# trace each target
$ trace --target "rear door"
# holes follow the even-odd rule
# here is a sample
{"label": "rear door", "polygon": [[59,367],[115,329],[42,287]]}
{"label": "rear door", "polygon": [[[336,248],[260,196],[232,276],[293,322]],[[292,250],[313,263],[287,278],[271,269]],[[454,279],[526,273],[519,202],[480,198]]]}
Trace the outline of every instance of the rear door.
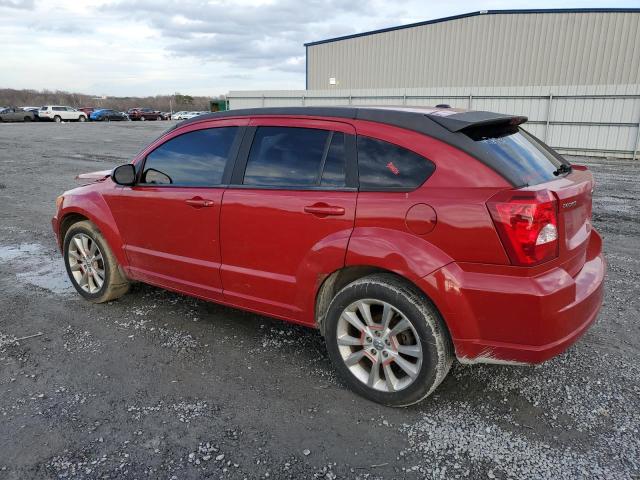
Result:
{"label": "rear door", "polygon": [[355,131],[351,125],[339,122],[285,118],[260,118],[252,120],[245,136],[230,186],[225,192],[221,214],[222,278],[225,298],[232,302],[254,310],[297,321],[313,321],[313,296],[323,276],[343,266],[348,241],[353,228],[357,195],[355,165]]}
{"label": "rear door", "polygon": [[240,144],[242,126],[247,120],[217,121],[215,127],[198,126],[173,136],[147,154],[139,169],[139,183],[132,187],[123,187],[120,192],[107,198],[119,229],[133,276],[141,280],[214,300],[221,298],[222,288],[219,272],[220,262],[219,219],[223,193],[231,173],[232,164]]}

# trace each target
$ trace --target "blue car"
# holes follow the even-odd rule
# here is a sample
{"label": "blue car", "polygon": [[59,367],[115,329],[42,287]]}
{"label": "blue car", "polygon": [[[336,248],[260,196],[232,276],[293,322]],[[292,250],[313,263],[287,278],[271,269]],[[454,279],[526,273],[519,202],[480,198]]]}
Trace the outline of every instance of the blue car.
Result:
{"label": "blue car", "polygon": [[101,109],[93,111],[90,115],[90,120],[95,121],[124,121],[129,120],[128,116],[124,113],[109,109]]}

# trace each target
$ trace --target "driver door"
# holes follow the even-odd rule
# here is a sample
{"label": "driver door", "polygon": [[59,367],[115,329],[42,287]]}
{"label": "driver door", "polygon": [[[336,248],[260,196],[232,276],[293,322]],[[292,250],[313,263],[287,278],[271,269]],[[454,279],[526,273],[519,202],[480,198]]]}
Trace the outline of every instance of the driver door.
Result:
{"label": "driver door", "polygon": [[175,133],[167,140],[148,153],[140,164],[138,183],[131,187],[121,187],[108,200],[123,241],[125,252],[130,265],[129,274],[139,280],[204,298],[215,300],[221,298],[219,221],[222,198],[241,139],[242,124],[248,122],[242,119],[217,122],[184,132]]}

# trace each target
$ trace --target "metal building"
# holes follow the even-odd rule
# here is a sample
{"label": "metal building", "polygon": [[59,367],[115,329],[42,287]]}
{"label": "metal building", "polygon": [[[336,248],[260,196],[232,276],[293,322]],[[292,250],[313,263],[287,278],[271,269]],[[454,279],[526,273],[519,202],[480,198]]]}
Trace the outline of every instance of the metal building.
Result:
{"label": "metal building", "polygon": [[413,88],[418,87],[571,85],[622,85],[638,83],[640,74],[640,9],[564,9],[560,10],[527,10],[483,11],[304,44],[307,50],[307,89]]}
{"label": "metal building", "polygon": [[228,94],[230,108],[282,106],[367,105],[432,105],[446,103],[456,107],[524,115],[529,118],[526,128],[553,147],[566,154],[640,158],[640,9],[575,9],[483,11],[314,42],[306,44],[306,90],[266,91],[233,91]]}

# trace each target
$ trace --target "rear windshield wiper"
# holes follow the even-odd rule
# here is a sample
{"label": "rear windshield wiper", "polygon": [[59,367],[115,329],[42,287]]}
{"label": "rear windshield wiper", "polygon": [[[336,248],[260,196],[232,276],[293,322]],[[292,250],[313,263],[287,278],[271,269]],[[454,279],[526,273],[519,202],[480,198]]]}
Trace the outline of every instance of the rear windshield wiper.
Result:
{"label": "rear windshield wiper", "polygon": [[552,173],[556,176],[558,176],[565,173],[570,173],[572,168],[569,164],[562,164]]}

